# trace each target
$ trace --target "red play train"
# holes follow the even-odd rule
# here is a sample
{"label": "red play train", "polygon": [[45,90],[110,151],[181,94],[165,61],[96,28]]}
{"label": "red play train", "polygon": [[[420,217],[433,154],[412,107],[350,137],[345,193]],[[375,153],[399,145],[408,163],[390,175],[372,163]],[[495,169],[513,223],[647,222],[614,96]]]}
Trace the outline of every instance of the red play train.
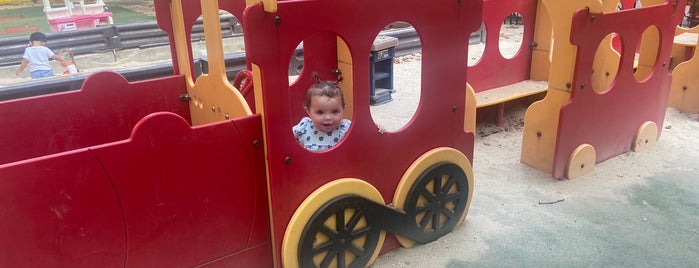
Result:
{"label": "red play train", "polygon": [[[480,24],[481,1],[444,1],[438,4],[427,1],[267,1],[246,6],[240,1],[177,1],[155,0],[158,24],[170,34],[177,75],[131,83],[115,72],[98,72],[88,77],[81,90],[2,102],[0,108],[2,131],[0,135],[0,263],[5,267],[152,267],[217,266],[254,267],[362,267],[372,263],[379,253],[403,245],[430,242],[450,232],[467,214],[473,190],[472,162],[474,135],[466,128],[467,98],[465,70],[469,36]],[[373,41],[382,28],[393,21],[408,21],[418,30],[422,41],[423,74],[419,107],[408,126],[385,134],[378,133],[369,111],[369,68],[367,58]],[[352,126],[340,145],[323,152],[309,152],[296,143],[290,128],[302,116],[301,102],[313,71],[328,80],[341,73]],[[242,94],[225,80],[223,51],[217,42],[219,8],[242,18],[249,68],[247,80],[255,90]],[[203,13],[209,56],[209,74],[192,78],[191,49],[187,37],[195,20]],[[290,85],[287,73],[290,56],[301,42],[304,48],[304,68],[298,80]],[[367,9],[388,11],[379,16],[365,16]]]}

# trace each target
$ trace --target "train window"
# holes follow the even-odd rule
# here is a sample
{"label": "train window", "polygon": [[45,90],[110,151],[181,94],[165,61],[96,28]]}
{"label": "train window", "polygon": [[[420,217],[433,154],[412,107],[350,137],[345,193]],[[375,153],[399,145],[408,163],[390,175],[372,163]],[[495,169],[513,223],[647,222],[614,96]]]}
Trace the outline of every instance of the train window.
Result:
{"label": "train window", "polygon": [[648,78],[652,72],[652,68],[656,65],[660,46],[660,34],[658,28],[651,24],[643,33],[640,43],[637,47],[636,60],[634,65],[635,71],[634,75],[636,80],[640,82]]}
{"label": "train window", "polygon": [[296,82],[303,69],[304,64],[304,60],[303,41],[297,45],[297,46],[292,54],[289,64],[288,72],[289,76],[289,84]]}
{"label": "train window", "polygon": [[[290,111],[293,126],[291,130],[301,146],[312,151],[321,151],[333,148],[338,143],[348,134],[352,116],[353,91],[352,78],[352,63],[351,54],[345,42],[334,33],[330,32],[318,32],[307,37],[298,44],[291,53],[288,72],[289,77]],[[307,100],[308,91],[312,92]]]}
{"label": "train window", "polygon": [[622,37],[615,33],[610,33],[599,43],[593,60],[592,74],[591,81],[593,90],[598,93],[602,93],[606,91],[616,77],[619,68],[620,60],[620,56],[619,52],[624,45],[624,41]]}
{"label": "train window", "polygon": [[487,31],[484,23],[482,21],[481,27],[477,30],[470,34],[469,38],[468,59],[468,66],[473,66],[477,64],[481,59],[483,55],[485,48],[486,39]]}
{"label": "train window", "polygon": [[[405,45],[405,49],[396,46],[394,60],[387,62],[392,64],[393,77],[385,77],[393,80],[392,85],[387,94],[390,99],[386,102],[371,106],[371,114],[375,123],[387,131],[395,131],[407,125],[415,114],[420,100],[421,88],[421,60],[422,52],[419,41],[419,34],[409,23],[401,21],[397,21],[390,24],[383,29],[388,29],[378,34],[391,36],[395,31],[401,31],[410,32],[415,35],[415,40],[408,44],[398,44],[398,46]],[[378,90],[374,94],[382,94]]]}
{"label": "train window", "polygon": [[505,58],[511,58],[515,56],[522,48],[524,28],[523,17],[518,12],[513,12],[505,18],[500,28],[499,37],[499,48],[501,55]]}

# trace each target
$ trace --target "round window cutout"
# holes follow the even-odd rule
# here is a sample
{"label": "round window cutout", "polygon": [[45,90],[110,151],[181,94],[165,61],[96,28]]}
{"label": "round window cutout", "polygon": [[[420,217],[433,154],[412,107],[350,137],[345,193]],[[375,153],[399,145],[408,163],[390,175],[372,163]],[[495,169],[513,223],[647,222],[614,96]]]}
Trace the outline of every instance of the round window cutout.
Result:
{"label": "round window cutout", "polygon": [[610,33],[599,43],[594,57],[593,62],[591,81],[593,90],[598,93],[602,93],[607,90],[616,77],[619,68],[620,60],[620,56],[619,51],[622,51],[624,44],[622,37],[615,33]]}
{"label": "round window cutout", "polygon": [[[370,70],[369,74],[370,106],[371,116],[377,127],[389,132],[398,130],[406,126],[416,113],[421,93],[421,71],[422,65],[421,61],[422,51],[419,45],[412,50],[397,54],[395,47],[399,45],[397,38],[391,37],[391,31],[403,30],[408,29],[414,32],[413,26],[406,22],[393,22],[383,29],[389,28],[393,25],[402,25],[401,29],[392,26],[392,30],[379,32],[374,41],[369,58]],[[416,34],[416,40],[419,44],[419,35]]]}
{"label": "round window cutout", "polygon": [[486,43],[486,39],[487,31],[484,23],[482,22],[480,28],[474,32],[469,35],[468,56],[468,66],[474,66],[479,63],[482,58],[485,49]]}
{"label": "round window cutout", "polygon": [[500,28],[499,39],[498,45],[500,53],[504,58],[509,59],[514,57],[518,53],[522,46],[523,42],[524,29],[523,18],[520,13],[514,12],[505,18]]}

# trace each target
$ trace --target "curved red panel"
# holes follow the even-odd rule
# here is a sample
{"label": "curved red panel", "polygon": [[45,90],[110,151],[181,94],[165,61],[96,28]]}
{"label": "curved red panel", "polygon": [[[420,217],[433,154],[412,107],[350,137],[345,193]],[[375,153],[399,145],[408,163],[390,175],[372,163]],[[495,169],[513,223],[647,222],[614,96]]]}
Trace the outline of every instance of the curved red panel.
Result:
{"label": "curved red panel", "polygon": [[124,221],[117,197],[109,180],[100,165],[88,150],[81,150],[7,165],[0,165],[0,236],[0,257],[3,267],[123,267],[126,256],[126,242]]}
{"label": "curved red panel", "polygon": [[[253,146],[253,139],[260,140],[262,136],[259,116],[199,126],[192,128],[182,117],[169,113],[157,113],[148,116],[139,122],[129,140],[95,147],[94,152],[113,181],[124,211],[128,241],[126,266],[141,267],[162,267],[191,266],[208,262],[224,257],[235,259],[234,255],[248,248],[269,242],[268,215],[264,183],[264,170],[255,170],[263,167],[262,148]],[[237,128],[238,120],[246,128],[244,136]],[[258,259],[259,263],[268,263],[269,259]]]}
{"label": "curved red panel", "polygon": [[189,110],[188,103],[179,100],[179,95],[186,92],[183,76],[174,76],[130,83],[120,74],[110,71],[102,71],[90,75],[85,81],[81,90],[7,101],[0,103],[0,135],[0,164],[82,148],[128,138],[132,129],[141,118],[152,112],[167,111],[189,118]]}

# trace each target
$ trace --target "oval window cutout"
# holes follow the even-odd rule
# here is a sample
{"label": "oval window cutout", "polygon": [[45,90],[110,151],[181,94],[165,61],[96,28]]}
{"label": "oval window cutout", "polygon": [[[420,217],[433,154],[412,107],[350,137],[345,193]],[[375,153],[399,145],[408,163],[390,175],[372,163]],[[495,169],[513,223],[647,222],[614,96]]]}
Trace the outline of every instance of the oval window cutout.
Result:
{"label": "oval window cutout", "polygon": [[615,46],[619,48],[619,52],[624,45],[623,40],[617,33],[610,33],[599,43],[593,60],[593,66],[591,81],[593,90],[598,93],[602,93],[607,90],[616,77],[619,68],[620,60],[620,55]]}
{"label": "oval window cutout", "polygon": [[657,63],[658,54],[660,46],[660,33],[658,29],[655,25],[651,25],[643,32],[641,40],[636,53],[636,59],[634,63],[634,77],[639,82],[646,80],[651,74],[653,69]]}
{"label": "oval window cutout", "polygon": [[487,31],[484,23],[482,21],[481,27],[477,30],[470,34],[469,38],[468,55],[468,66],[473,66],[479,63],[483,55],[485,49],[486,43],[486,39]]}
{"label": "oval window cutout", "polygon": [[499,40],[498,44],[499,50],[502,56],[507,59],[513,58],[520,50],[522,46],[523,40],[524,29],[523,18],[520,13],[514,12],[505,18],[501,26],[499,36]]}
{"label": "oval window cutout", "polygon": [[[421,90],[421,46],[415,46],[411,43],[420,44],[419,35],[409,44],[404,44],[414,48],[403,53],[396,54],[397,39],[390,37],[392,31],[409,30],[414,31],[412,25],[406,22],[397,21],[392,23],[385,27],[391,29],[379,33],[374,42],[369,60],[370,68],[370,95],[371,115],[377,126],[389,131],[396,131],[406,126],[415,114],[420,100]],[[404,27],[398,28],[391,25],[400,25]]]}
{"label": "oval window cutout", "polygon": [[[298,44],[292,52],[288,63],[290,113],[293,126],[290,130],[299,145],[310,151],[323,151],[336,148],[339,144],[349,133],[352,115],[353,92],[352,85],[352,70],[340,63],[345,63],[351,67],[351,55],[347,53],[339,53],[339,50],[346,50],[347,44],[333,32],[318,32],[307,37]],[[337,55],[344,55],[348,58],[339,59]],[[340,74],[344,81],[337,81]]]}

